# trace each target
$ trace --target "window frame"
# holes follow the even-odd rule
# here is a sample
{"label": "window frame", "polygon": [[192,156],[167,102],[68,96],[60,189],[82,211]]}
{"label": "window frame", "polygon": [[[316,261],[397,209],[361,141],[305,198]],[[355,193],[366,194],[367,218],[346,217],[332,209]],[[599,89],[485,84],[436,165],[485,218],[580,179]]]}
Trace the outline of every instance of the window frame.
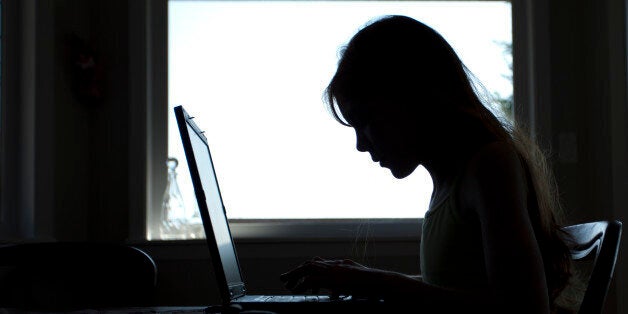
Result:
{"label": "window frame", "polygon": [[[19,138],[24,129],[20,122],[21,114],[20,106],[18,106],[20,85],[18,77],[14,75],[10,76],[6,73],[16,73],[21,70],[17,62],[8,63],[7,60],[19,60],[16,56],[20,55],[20,47],[25,44],[19,41],[17,37],[26,32],[22,26],[28,26],[29,21],[19,21],[18,15],[27,16],[30,8],[23,8],[14,1],[2,1],[0,34],[2,42],[0,52],[0,140],[0,237],[4,239],[17,239],[32,227],[24,224],[22,217],[24,213],[18,210],[20,202],[19,195],[24,192],[18,179],[20,172],[21,162],[19,158],[20,149]],[[9,33],[9,29],[14,30]]]}
{"label": "window frame", "polygon": [[[130,17],[135,12],[142,13],[143,19],[131,19],[140,31],[132,32],[130,38],[130,50],[142,53],[131,54],[132,64],[131,74],[133,104],[144,104],[132,110],[130,118],[132,127],[130,155],[130,168],[134,173],[130,177],[138,181],[130,182],[132,200],[131,207],[144,209],[131,214],[131,227],[130,238],[137,241],[150,241],[153,237],[147,233],[147,223],[157,221],[150,208],[161,203],[162,192],[166,184],[166,174],[158,160],[167,160],[167,128],[162,127],[168,116],[167,90],[168,0],[157,1],[133,2],[130,6]],[[326,230],[326,237],[332,240],[343,240],[354,239],[364,226],[368,226],[369,237],[387,239],[419,239],[420,234],[422,218],[398,219],[275,219],[269,220],[231,219],[230,224],[235,241],[290,241],[296,239],[321,239],[320,230]],[[535,34],[529,32],[532,28],[537,34],[539,27],[532,24],[532,11],[537,9],[528,0],[511,0],[513,41],[513,93],[515,104],[527,104],[514,106],[516,121],[534,129],[532,122],[539,113],[534,110],[535,104],[539,99],[539,87],[533,79],[539,67],[529,67],[535,62],[530,43],[536,38]]]}
{"label": "window frame", "polygon": [[5,237],[14,234],[15,218],[15,213],[10,210],[10,195],[13,193],[6,193],[11,186],[9,183],[10,173],[6,163],[10,160],[9,153],[15,150],[9,148],[14,146],[14,141],[9,142],[8,134],[12,133],[11,125],[8,116],[11,112],[7,106],[5,93],[7,85],[6,80],[6,54],[7,44],[5,35],[7,22],[5,13],[7,4],[0,1],[0,6],[2,6],[0,10],[0,39],[1,43],[0,56],[0,236]]}
{"label": "window frame", "polygon": [[2,172],[0,178],[3,194],[0,204],[1,208],[0,235],[4,242],[28,240],[48,240],[53,236],[53,214],[51,185],[52,159],[42,156],[51,156],[51,140],[53,124],[48,117],[52,116],[53,107],[41,105],[52,98],[53,90],[50,84],[53,55],[49,53],[53,46],[53,8],[50,2],[24,1],[3,1],[2,6],[2,33],[3,37],[2,54],[2,118],[2,149],[0,153]]}

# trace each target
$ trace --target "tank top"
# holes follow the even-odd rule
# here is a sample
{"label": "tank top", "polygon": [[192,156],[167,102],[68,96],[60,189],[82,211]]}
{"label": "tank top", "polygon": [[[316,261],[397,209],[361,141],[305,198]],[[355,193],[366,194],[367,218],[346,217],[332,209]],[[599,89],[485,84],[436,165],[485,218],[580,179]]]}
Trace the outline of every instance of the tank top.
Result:
{"label": "tank top", "polygon": [[420,247],[420,263],[423,280],[427,283],[443,287],[460,290],[486,289],[488,281],[485,266],[480,224],[477,216],[470,214],[462,215],[459,205],[456,201],[457,190],[459,186],[459,179],[455,180],[449,195],[436,204],[431,204],[423,220]]}

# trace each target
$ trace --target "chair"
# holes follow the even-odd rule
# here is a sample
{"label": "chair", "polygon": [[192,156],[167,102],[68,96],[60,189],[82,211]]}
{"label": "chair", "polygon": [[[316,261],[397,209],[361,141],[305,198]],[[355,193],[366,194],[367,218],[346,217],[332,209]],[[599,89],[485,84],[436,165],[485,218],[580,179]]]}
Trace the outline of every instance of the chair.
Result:
{"label": "chair", "polygon": [[10,308],[39,311],[65,312],[78,310],[151,305],[156,286],[157,268],[152,258],[144,252],[134,247],[125,245],[102,243],[51,242],[8,245],[0,247],[0,308]]}
{"label": "chair", "polygon": [[621,238],[622,222],[616,221],[600,221],[578,224],[564,227],[564,229],[570,237],[568,241],[570,248],[572,259],[576,261],[583,260],[592,260],[591,271],[581,303],[578,313],[585,314],[602,313],[603,308],[606,297],[613,274],[618,253]]}

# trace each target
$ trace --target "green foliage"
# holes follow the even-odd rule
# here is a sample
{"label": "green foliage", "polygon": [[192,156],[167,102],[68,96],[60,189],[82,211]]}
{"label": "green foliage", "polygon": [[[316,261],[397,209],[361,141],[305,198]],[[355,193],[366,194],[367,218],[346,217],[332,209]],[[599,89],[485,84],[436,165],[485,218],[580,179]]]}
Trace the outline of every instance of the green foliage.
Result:
{"label": "green foliage", "polygon": [[[493,100],[498,110],[502,112],[505,118],[509,120],[512,124],[514,117],[514,99],[513,94],[507,95],[501,95],[496,92],[493,95]],[[503,76],[513,82],[512,50],[512,43],[508,42],[498,42],[497,44],[502,46],[504,55],[508,62],[508,66],[510,70],[509,74]]]}

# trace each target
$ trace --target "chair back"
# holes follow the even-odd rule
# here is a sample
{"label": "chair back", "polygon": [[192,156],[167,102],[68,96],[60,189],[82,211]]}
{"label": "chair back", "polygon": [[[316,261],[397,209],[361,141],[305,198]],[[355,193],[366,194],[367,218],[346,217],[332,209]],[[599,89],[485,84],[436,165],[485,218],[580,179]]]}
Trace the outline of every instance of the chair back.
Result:
{"label": "chair back", "polygon": [[602,313],[605,300],[614,271],[621,238],[622,224],[620,221],[614,220],[612,221],[598,221],[579,224],[564,227],[564,229],[570,237],[567,242],[570,248],[572,259],[577,260],[592,259],[592,268],[583,298],[578,313],[581,314],[597,314]]}

